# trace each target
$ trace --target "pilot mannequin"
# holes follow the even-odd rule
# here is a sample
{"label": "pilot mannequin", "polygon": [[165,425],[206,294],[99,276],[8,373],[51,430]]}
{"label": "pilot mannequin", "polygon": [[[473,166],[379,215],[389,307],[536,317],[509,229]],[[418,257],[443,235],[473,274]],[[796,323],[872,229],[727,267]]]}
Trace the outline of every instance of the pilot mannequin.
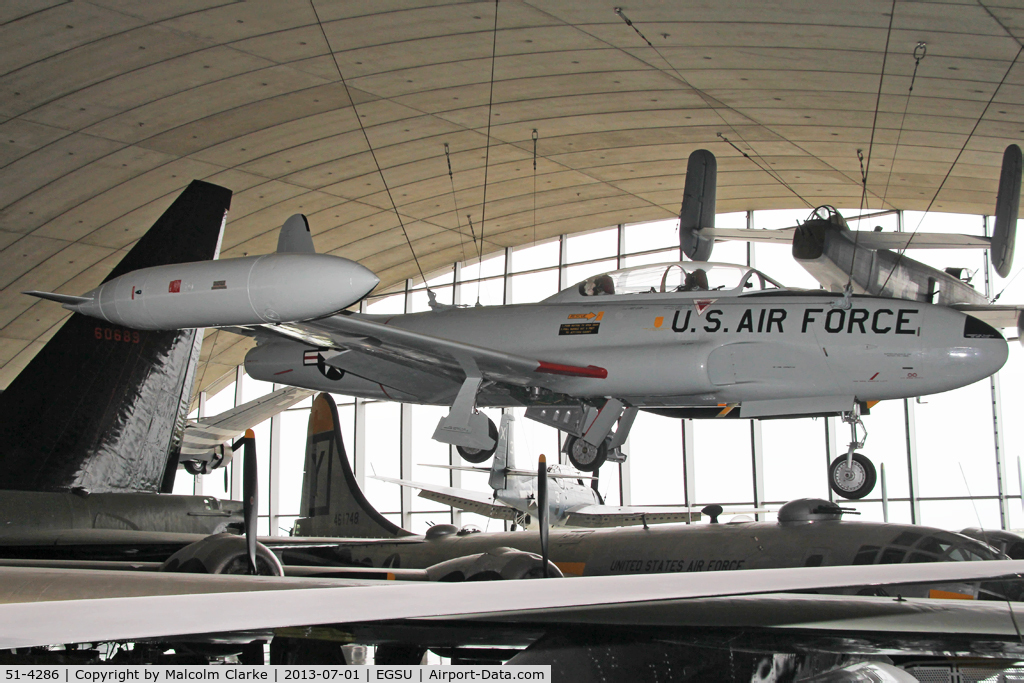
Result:
{"label": "pilot mannequin", "polygon": [[679,289],[679,291],[705,291],[709,289],[709,285],[706,270],[698,268],[686,275],[683,285]]}

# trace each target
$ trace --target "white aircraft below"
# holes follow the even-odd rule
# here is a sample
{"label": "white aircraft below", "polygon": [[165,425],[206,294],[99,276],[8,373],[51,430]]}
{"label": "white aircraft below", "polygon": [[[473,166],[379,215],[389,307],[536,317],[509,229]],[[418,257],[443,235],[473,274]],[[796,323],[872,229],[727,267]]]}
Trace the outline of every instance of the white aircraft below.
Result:
{"label": "white aircraft below", "polygon": [[[514,526],[533,527],[537,518],[537,470],[516,469],[513,432],[514,418],[510,415],[502,415],[497,444],[491,468],[442,465],[422,465],[429,467],[489,473],[488,482],[493,491],[493,496],[483,492],[379,476],[373,478],[421,490],[420,497],[492,518],[512,521]],[[597,490],[584,482],[595,478],[565,465],[555,464],[547,466],[549,522],[552,527],[578,527],[595,528],[697,521],[702,514],[684,506],[607,506]]]}

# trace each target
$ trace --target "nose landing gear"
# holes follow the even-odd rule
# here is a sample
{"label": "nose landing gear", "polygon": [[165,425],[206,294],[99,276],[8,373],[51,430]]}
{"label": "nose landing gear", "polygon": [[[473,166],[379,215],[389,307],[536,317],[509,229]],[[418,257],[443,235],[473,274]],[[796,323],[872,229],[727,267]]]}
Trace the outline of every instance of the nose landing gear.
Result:
{"label": "nose landing gear", "polygon": [[[855,450],[863,447],[867,436],[867,431],[861,419],[859,405],[853,411],[842,415],[842,419],[851,426],[851,439],[847,453],[833,460],[828,469],[829,486],[837,495],[849,499],[861,499],[873,490],[877,479],[877,474],[874,464],[865,456]],[[863,436],[858,440],[858,427],[862,430]]]}

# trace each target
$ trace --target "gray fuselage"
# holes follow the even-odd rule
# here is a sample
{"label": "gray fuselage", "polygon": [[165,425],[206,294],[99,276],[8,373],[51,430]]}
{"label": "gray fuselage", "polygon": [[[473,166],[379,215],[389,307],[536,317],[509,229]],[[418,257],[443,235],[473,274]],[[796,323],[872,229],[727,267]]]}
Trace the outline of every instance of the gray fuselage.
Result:
{"label": "gray fuselage", "polygon": [[[855,295],[844,309],[834,293],[777,290],[736,296],[712,292],[658,293],[583,297],[567,289],[554,298],[535,304],[451,309],[395,316],[366,316],[376,322],[553,363],[605,368],[606,379],[564,376],[556,393],[531,397],[527,391],[497,383],[481,388],[477,403],[482,406],[512,406],[613,396],[637,407],[709,406],[741,403],[743,417],[849,410],[853,402],[920,396],[954,389],[987,377],[1002,366],[1008,355],[1006,342],[996,330],[957,311],[925,303]],[[302,347],[292,342],[264,344],[249,352],[245,369],[255,378],[356,396],[449,405],[458,391],[459,381],[412,366],[389,385],[359,377],[358,354],[343,354],[331,359],[335,378],[314,363],[303,365]]]}

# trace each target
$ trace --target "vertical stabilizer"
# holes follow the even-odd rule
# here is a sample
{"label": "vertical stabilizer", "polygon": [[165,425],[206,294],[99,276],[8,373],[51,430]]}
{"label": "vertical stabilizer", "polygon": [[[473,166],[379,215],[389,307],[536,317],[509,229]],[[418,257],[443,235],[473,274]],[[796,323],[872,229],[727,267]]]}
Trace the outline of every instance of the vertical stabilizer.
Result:
{"label": "vertical stabilizer", "polygon": [[509,414],[502,414],[500,422],[498,438],[488,482],[491,489],[497,491],[509,488],[507,470],[515,468],[513,439],[514,417]]}
{"label": "vertical stabilizer", "polygon": [[995,214],[995,221],[991,245],[991,258],[997,273],[1004,278],[1009,275],[1013,260],[1022,178],[1022,151],[1017,145],[1011,144],[1005,150],[1001,170]]}
{"label": "vertical stabilizer", "polygon": [[[0,488],[41,491],[83,489],[90,492],[157,492],[171,488],[201,340],[197,330],[153,331],[130,330],[74,313],[0,397],[0,469],[5,473]],[[225,216],[230,204],[231,190],[194,180],[112,271],[107,280],[144,267],[212,259],[217,255]]]}
{"label": "vertical stabilizer", "polygon": [[337,407],[330,394],[322,393],[315,396],[309,418],[300,510],[303,517],[296,522],[293,532],[295,536],[374,538],[385,538],[412,535],[382,516],[369,502],[359,488],[348,460],[340,430]]}
{"label": "vertical stabilizer", "polygon": [[690,259],[697,261],[707,261],[711,255],[715,240],[700,235],[698,230],[715,226],[717,168],[717,161],[712,152],[700,149],[691,153],[688,160],[684,189],[684,195],[680,212],[680,238],[683,251]]}
{"label": "vertical stabilizer", "polygon": [[276,253],[316,253],[307,219],[303,214],[294,214],[286,220],[281,229]]}

